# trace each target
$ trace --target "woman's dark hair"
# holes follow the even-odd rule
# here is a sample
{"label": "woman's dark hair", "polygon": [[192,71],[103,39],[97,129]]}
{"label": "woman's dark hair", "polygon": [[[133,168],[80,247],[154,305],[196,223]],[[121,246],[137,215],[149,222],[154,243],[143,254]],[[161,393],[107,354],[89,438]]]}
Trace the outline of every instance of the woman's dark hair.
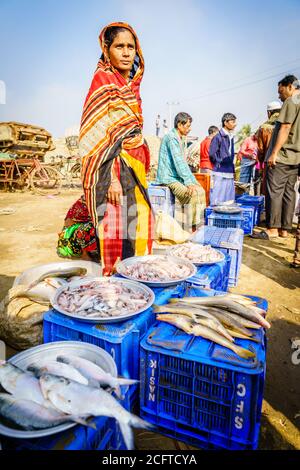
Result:
{"label": "woman's dark hair", "polygon": [[236,116],[234,114],[230,113],[225,113],[222,117],[222,126],[224,126],[225,122],[231,120],[236,120]]}
{"label": "woman's dark hair", "polygon": [[[109,49],[117,35],[121,32],[125,31],[129,31],[130,32],[127,28],[123,27],[116,26],[112,26],[107,28],[104,34],[104,40],[105,44],[107,47]],[[134,40],[135,42],[135,37]]]}
{"label": "woman's dark hair", "polygon": [[212,135],[214,133],[219,131],[218,127],[213,125],[209,127],[208,131],[208,135]]}
{"label": "woman's dark hair", "polygon": [[189,121],[192,122],[192,117],[188,114],[184,112],[180,112],[175,116],[174,123],[174,127],[177,128],[180,123],[184,125]]}
{"label": "woman's dark hair", "polygon": [[278,86],[282,86],[286,87],[289,85],[294,85],[296,89],[298,89],[300,88],[300,84],[299,81],[296,76],[292,75],[286,75],[285,77],[278,82]]}

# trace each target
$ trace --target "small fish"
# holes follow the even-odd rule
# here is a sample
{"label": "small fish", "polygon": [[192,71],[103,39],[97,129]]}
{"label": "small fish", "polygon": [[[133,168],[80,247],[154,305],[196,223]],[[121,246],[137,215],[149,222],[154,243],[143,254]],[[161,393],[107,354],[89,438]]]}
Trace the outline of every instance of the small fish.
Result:
{"label": "small fish", "polygon": [[90,361],[84,358],[72,355],[61,355],[57,357],[57,361],[61,363],[66,364],[74,368],[82,375],[87,379],[90,386],[97,387],[109,387],[110,389],[115,391],[116,395],[120,398],[122,398],[120,386],[123,385],[130,385],[138,383],[138,380],[127,379],[114,377],[109,373],[105,372],[101,367]]}
{"label": "small fish", "polygon": [[[8,394],[0,393],[0,415],[26,430],[33,430],[50,428],[68,422],[73,421],[85,425],[92,426],[83,419],[62,413],[52,408],[46,408],[29,400],[19,399]],[[92,427],[96,427],[93,424]]]}
{"label": "small fish", "polygon": [[204,338],[214,342],[231,350],[239,356],[243,358],[248,359],[255,357],[254,353],[248,349],[242,348],[232,343],[212,329],[200,324],[192,323],[188,326],[185,325],[180,318],[176,318],[174,321],[174,317],[180,317],[173,314],[166,314],[164,315],[157,315],[158,320],[173,324],[186,332],[195,336],[200,336]]}
{"label": "small fish", "polygon": [[88,416],[106,416],[115,418],[118,422],[126,445],[129,450],[133,449],[133,433],[131,427],[152,429],[153,426],[129,412],[109,393],[100,388],[91,387],[80,384],[61,377],[57,377],[49,374],[45,374],[40,379],[40,385],[45,398],[50,400],[54,407],[64,413],[83,417]]}
{"label": "small fish", "polygon": [[219,320],[208,312],[186,306],[181,306],[177,303],[175,307],[171,305],[157,306],[154,307],[154,313],[173,313],[178,314],[185,315],[193,319],[194,322],[197,323],[202,324],[211,328],[215,330],[220,334],[227,338],[228,340],[232,342],[234,341],[231,335],[227,331]]}

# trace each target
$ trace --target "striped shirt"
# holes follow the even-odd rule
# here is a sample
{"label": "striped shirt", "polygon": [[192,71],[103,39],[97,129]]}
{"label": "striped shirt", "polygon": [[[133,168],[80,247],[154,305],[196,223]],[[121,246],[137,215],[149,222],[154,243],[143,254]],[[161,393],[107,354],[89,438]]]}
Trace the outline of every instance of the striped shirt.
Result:
{"label": "striped shirt", "polygon": [[183,144],[176,129],[174,127],[163,139],[160,147],[159,156],[156,184],[163,184],[167,185],[178,181],[186,186],[197,184],[197,182],[188,165],[184,157]]}

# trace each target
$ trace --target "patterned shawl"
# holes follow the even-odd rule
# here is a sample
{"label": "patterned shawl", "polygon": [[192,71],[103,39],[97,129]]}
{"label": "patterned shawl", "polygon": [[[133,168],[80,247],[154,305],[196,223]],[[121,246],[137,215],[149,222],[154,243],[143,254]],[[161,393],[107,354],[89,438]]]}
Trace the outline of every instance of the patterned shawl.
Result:
{"label": "patterned shawl", "polygon": [[[127,24],[119,22],[108,25],[100,34],[100,44],[103,51],[105,30],[109,27],[114,26],[124,27],[132,33],[136,42],[136,56],[131,74],[131,78],[129,82],[112,66],[109,60],[102,55],[93,78],[92,83],[85,101],[80,130],[80,154],[82,158],[82,179],[85,198],[89,213],[95,226],[99,237],[102,263],[104,267],[104,274],[111,274],[116,260],[137,254],[145,254],[151,252],[152,240],[152,222],[151,207],[146,188],[146,173],[149,169],[150,159],[149,150],[142,137],[142,128],[143,124],[140,95],[139,91],[144,69],[144,60],[137,36],[133,29]],[[106,218],[107,224],[119,227],[121,222],[124,218],[121,207],[111,205],[106,202],[107,192],[111,183],[111,170],[113,164],[121,183],[124,195],[130,199],[129,204],[140,204],[138,211],[135,231],[140,234],[128,241],[128,237],[119,232],[112,241],[105,233],[104,223]],[[107,211],[103,211],[102,206],[106,205]],[[125,227],[121,226],[120,232],[124,232]],[[144,228],[140,229],[141,221]]]}

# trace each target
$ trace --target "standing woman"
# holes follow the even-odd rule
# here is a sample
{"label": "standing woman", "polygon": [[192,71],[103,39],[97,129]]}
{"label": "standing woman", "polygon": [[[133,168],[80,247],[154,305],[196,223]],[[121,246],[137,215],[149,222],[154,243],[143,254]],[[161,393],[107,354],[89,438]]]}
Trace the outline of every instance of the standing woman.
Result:
{"label": "standing woman", "polygon": [[139,90],[144,70],[144,60],[137,36],[133,29],[126,23],[119,22],[111,24],[104,28],[100,35],[100,44],[103,52],[94,75],[91,86],[85,101],[80,130],[80,152],[82,159],[82,180],[86,204],[97,233],[102,266],[104,275],[112,275],[117,261],[134,255],[138,256],[151,253],[152,244],[153,217],[147,190],[146,175],[150,166],[150,156],[147,144],[143,141],[142,132],[143,123],[140,94]]}

